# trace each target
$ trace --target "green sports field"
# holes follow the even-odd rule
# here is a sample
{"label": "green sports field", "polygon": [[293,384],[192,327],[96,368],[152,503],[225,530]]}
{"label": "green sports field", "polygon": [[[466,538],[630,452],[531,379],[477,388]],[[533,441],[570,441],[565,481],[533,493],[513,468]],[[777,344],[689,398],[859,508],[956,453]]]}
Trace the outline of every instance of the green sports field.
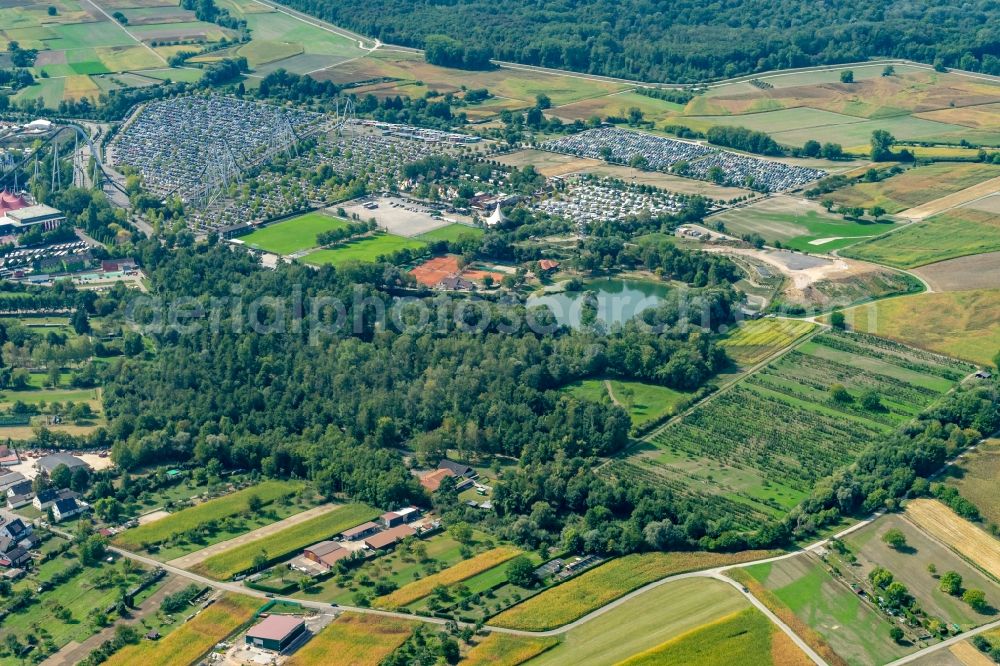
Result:
{"label": "green sports field", "polygon": [[317,235],[332,230],[345,228],[349,223],[345,220],[319,211],[308,213],[264,227],[242,238],[245,244],[254,248],[281,255],[291,254],[317,247]]}
{"label": "green sports field", "polygon": [[419,235],[415,238],[429,242],[440,241],[446,241],[450,242],[455,241],[463,237],[481,237],[484,233],[483,229],[460,224],[452,224]]}
{"label": "green sports field", "polygon": [[380,256],[384,256],[405,248],[412,249],[420,249],[426,246],[422,241],[389,234],[380,234],[356,241],[331,249],[318,250],[307,255],[304,259],[306,263],[319,266],[326,265],[338,266],[351,261],[364,262],[376,262]]}

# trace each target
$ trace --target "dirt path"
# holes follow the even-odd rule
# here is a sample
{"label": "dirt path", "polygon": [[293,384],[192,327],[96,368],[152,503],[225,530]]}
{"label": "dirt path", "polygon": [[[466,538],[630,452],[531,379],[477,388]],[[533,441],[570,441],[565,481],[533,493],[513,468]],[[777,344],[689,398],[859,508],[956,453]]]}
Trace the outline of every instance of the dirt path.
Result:
{"label": "dirt path", "polygon": [[284,529],[298,524],[315,517],[337,509],[341,505],[325,504],[299,513],[282,520],[225,541],[214,544],[205,548],[169,561],[168,564],[178,568],[186,569],[203,561],[212,556],[230,549],[268,536]]}
{"label": "dirt path", "polygon": [[166,596],[177,592],[191,584],[189,580],[178,576],[167,578],[165,583],[136,609],[131,612],[133,617],[115,622],[80,643],[74,641],[64,646],[61,650],[42,662],[42,666],[72,666],[80,662],[104,642],[113,638],[117,625],[130,625],[138,623],[147,616],[155,614],[159,608],[162,601]]}
{"label": "dirt path", "polygon": [[613,391],[612,386],[609,380],[604,380],[604,385],[607,392],[613,404],[620,407],[627,408],[618,400]]}

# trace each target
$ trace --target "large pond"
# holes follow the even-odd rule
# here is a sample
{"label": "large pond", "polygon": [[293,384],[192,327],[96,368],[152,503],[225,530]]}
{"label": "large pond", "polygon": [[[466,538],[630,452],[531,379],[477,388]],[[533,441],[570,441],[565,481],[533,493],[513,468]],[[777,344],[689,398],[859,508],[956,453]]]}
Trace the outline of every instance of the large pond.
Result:
{"label": "large pond", "polygon": [[573,292],[564,292],[530,296],[525,304],[529,307],[544,305],[549,307],[558,323],[576,328],[580,326],[581,318],[584,308],[586,292],[593,292],[596,296],[596,314],[598,319],[609,325],[624,322],[633,318],[643,311],[657,306],[667,295],[670,290],[669,285],[652,282],[618,279],[602,279],[586,283],[583,291]]}

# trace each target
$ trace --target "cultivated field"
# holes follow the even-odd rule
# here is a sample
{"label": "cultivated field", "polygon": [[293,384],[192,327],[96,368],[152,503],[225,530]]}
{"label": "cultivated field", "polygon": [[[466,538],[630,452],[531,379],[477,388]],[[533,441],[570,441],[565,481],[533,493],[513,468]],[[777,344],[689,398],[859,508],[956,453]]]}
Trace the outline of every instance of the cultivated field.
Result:
{"label": "cultivated field", "polygon": [[568,122],[577,120],[586,121],[595,116],[604,119],[610,116],[620,118],[628,117],[630,109],[637,108],[642,111],[646,120],[657,122],[666,121],[684,112],[684,105],[650,97],[631,91],[623,92],[584,100],[550,109],[547,114]]}
{"label": "cultivated field", "polygon": [[[103,75],[162,68],[183,77],[186,70],[169,69],[165,54],[149,46],[155,41],[171,40],[185,43],[188,50],[200,48],[195,44],[210,43],[235,34],[214,24],[196,20],[193,12],[180,10],[176,4],[132,2],[126,7],[116,0],[97,0],[97,4],[67,0],[56,2],[36,2],[29,0],[14,8],[5,8],[0,18],[0,34],[5,41],[16,40],[25,48],[33,48],[39,51],[32,73],[36,76],[36,83],[18,92],[14,99],[21,100],[42,99],[49,108],[57,108],[60,101],[88,97],[95,101],[107,84]],[[121,10],[130,22],[128,30],[97,10],[98,5],[108,13]],[[58,11],[52,17],[47,13],[50,4]],[[143,85],[130,79],[127,85]]]}
{"label": "cultivated field", "polygon": [[241,239],[247,246],[280,255],[287,255],[317,247],[317,235],[326,232],[347,227],[348,221],[320,212],[311,212],[261,228]]}
{"label": "cultivated field", "polygon": [[266,481],[256,485],[173,513],[159,520],[127,530],[114,538],[113,543],[122,548],[133,550],[142,548],[146,545],[161,543],[210,521],[217,521],[249,511],[248,504],[251,497],[256,497],[266,504],[284,497],[289,497],[300,491],[304,485],[300,482]]}
{"label": "cultivated field", "polygon": [[925,499],[913,499],[906,504],[906,516],[927,533],[946,544],[996,578],[1000,579],[1000,541],[956,514],[949,508],[937,500]]}
{"label": "cultivated field", "polygon": [[425,243],[421,241],[383,233],[346,243],[335,248],[319,250],[308,254],[302,260],[309,264],[320,266],[327,265],[340,266],[349,262],[374,262],[399,250],[406,249],[416,250],[425,247]]}
{"label": "cultivated field", "polygon": [[702,132],[714,125],[735,125],[766,131],[784,145],[801,146],[806,140],[834,141],[857,152],[866,152],[868,139],[874,129],[885,129],[901,140],[957,143],[961,138],[994,146],[1000,141],[1000,109],[995,103],[1000,101],[1000,86],[955,74],[944,74],[906,65],[897,66],[895,76],[881,77],[882,65],[852,67],[856,83],[846,84],[839,82],[840,70],[779,73],[761,77],[774,88],[763,90],[745,82],[718,85],[693,99],[685,106],[628,92],[590,98],[552,109],[548,113],[564,120],[587,120],[592,117],[623,116],[633,107],[642,111],[646,119],[661,124],[680,124]]}
{"label": "cultivated field", "polygon": [[818,253],[827,252],[848,246],[863,238],[877,236],[893,229],[896,225],[887,221],[876,222],[846,220],[839,216],[828,213],[817,204],[786,196],[778,196],[764,199],[750,206],[732,209],[710,218],[711,223],[724,223],[726,233],[738,236],[757,233],[770,245],[777,245],[805,252]]}
{"label": "cultivated field", "polygon": [[259,540],[290,527],[337,509],[337,505],[325,504],[293,515],[234,538],[214,544],[183,556],[169,561],[169,565],[180,568],[189,568],[211,557],[241,545]]}
{"label": "cultivated field", "polygon": [[796,645],[761,612],[753,608],[747,608],[697,628],[622,662],[622,666],[714,666],[721,663],[731,663],[791,666],[808,666],[813,663]]}
{"label": "cultivated field", "polygon": [[408,639],[418,623],[410,621],[380,616],[344,613],[314,637],[285,662],[286,666],[325,666],[329,664],[349,664],[353,666],[377,666]]}
{"label": "cultivated field", "polygon": [[461,663],[465,666],[519,666],[549,649],[558,643],[557,639],[552,637],[536,638],[497,633],[491,633],[477,643],[469,652]]}
{"label": "cultivated field", "polygon": [[889,338],[918,347],[985,365],[990,363],[996,349],[1000,348],[1000,289],[919,294],[884,300],[856,307],[845,311],[845,318],[852,329]]}
{"label": "cultivated field", "polygon": [[747,585],[751,592],[774,612],[831,664],[885,664],[912,650],[898,645],[889,638],[890,623],[865,603],[845,584],[832,577],[818,558],[810,554],[804,554],[796,557],[735,570],[730,574],[737,580]]}
{"label": "cultivated field", "polygon": [[976,209],[970,205],[950,210],[877,239],[855,245],[842,253],[846,256],[904,268],[911,268],[963,256],[1000,251],[1000,214]]}
{"label": "cultivated field", "polygon": [[[44,562],[36,561],[26,577],[14,582],[12,592],[5,597],[9,601],[12,595],[29,595],[32,601],[15,611],[9,611],[3,619],[3,632],[5,636],[16,636],[22,639],[31,634],[37,635],[39,626],[46,630],[45,638],[58,648],[73,642],[82,642],[98,630],[88,620],[88,614],[96,607],[103,609],[116,603],[119,597],[118,587],[111,585],[96,585],[95,580],[109,578],[122,581],[123,585],[131,586],[138,583],[144,571],[135,567],[129,575],[123,575],[121,567],[102,562],[95,568],[85,567],[60,582],[54,577],[63,575],[72,561],[56,555],[55,550],[68,544],[58,536],[42,544],[38,550],[51,558]],[[16,663],[9,658],[2,658],[2,663]],[[38,589],[43,582],[49,586],[44,589]]]}
{"label": "cultivated field", "polygon": [[993,178],[955,193],[913,208],[903,211],[902,216],[912,220],[921,220],[962,205],[988,197],[1000,191],[1000,178]]}
{"label": "cultivated field", "polygon": [[746,367],[754,365],[792,344],[801,337],[814,330],[815,326],[808,322],[784,319],[760,319],[743,322],[740,327],[728,335],[721,343],[726,352],[738,365]]}
{"label": "cultivated field", "polygon": [[968,256],[925,265],[910,271],[928,283],[933,291],[961,291],[992,288],[1000,284],[1000,251]]}
{"label": "cultivated field", "polygon": [[828,196],[837,204],[850,207],[859,206],[868,209],[874,206],[880,206],[890,213],[896,213],[937,200],[988,180],[1000,177],[1000,166],[980,163],[937,163],[909,169],[902,173],[874,183],[862,182],[834,192]]}
{"label": "cultivated field", "polygon": [[402,607],[414,602],[430,594],[439,585],[446,586],[463,581],[514,558],[523,553],[520,549],[510,546],[501,546],[474,556],[438,573],[415,581],[385,596],[375,599],[373,606],[392,609]]}
{"label": "cultivated field", "polygon": [[[954,571],[962,576],[964,587],[984,590],[988,600],[1000,602],[1000,587],[939,542],[929,537],[901,515],[887,515],[844,538],[844,542],[857,558],[857,563],[837,565],[847,581],[866,585],[868,573],[878,565],[892,572],[894,579],[904,584],[925,611],[945,623],[958,625],[964,631],[989,621],[992,615],[976,612],[960,598],[941,591],[939,578],[928,573],[928,565],[933,564],[939,573]],[[890,529],[900,530],[906,537],[906,546],[899,549],[890,548],[881,538]]]}
{"label": "cultivated field", "polygon": [[159,641],[144,640],[138,644],[127,646],[113,655],[105,664],[112,666],[130,666],[136,664],[147,666],[172,666],[195,663],[218,643],[242,625],[250,620],[254,613],[262,604],[261,599],[235,594],[227,594],[199,614],[194,618]]}
{"label": "cultivated field", "polygon": [[[626,89],[625,85],[539,71],[500,69],[487,71],[469,71],[436,66],[425,62],[422,55],[395,51],[379,50],[360,60],[349,63],[350,69],[340,73],[336,68],[318,74],[317,78],[334,80],[335,82],[366,81],[387,77],[400,80],[392,84],[356,88],[361,95],[370,92],[379,97],[399,95],[422,96],[430,89],[443,93],[457,92],[464,86],[470,89],[486,88],[496,96],[520,102],[525,106],[533,105],[538,94],[547,94],[555,106],[593,97],[598,97]],[[412,85],[418,81],[423,85]]]}
{"label": "cultivated field", "polygon": [[[968,372],[969,366],[875,337],[828,332],[815,337],[700,405],[683,419],[667,426],[648,441],[653,445],[603,467],[601,472],[624,478],[637,477],[669,485],[675,492],[696,495],[719,514],[748,527],[784,514],[806,496],[815,482],[852,461],[870,442],[892,431],[937,399]],[[882,407],[873,411],[861,406],[860,395],[869,390],[879,395]],[[834,385],[844,386],[849,396],[837,401],[831,396]]]}
{"label": "cultivated field", "polygon": [[686,632],[747,608],[749,604],[740,593],[728,584],[707,578],[693,578],[664,584],[576,627],[565,634],[561,643],[533,660],[533,666],[577,666],[581,664],[613,664],[660,645]]}
{"label": "cultivated field", "polygon": [[1000,439],[991,439],[982,443],[973,451],[965,455],[956,463],[950,467],[946,476],[946,483],[957,488],[962,496],[970,501],[977,507],[984,518],[994,525],[1000,526],[1000,495],[997,491],[997,479],[1000,479]]}
{"label": "cultivated field", "polygon": [[276,560],[298,551],[311,544],[331,537],[349,528],[369,520],[379,514],[376,510],[362,504],[347,504],[333,511],[316,517],[272,534],[259,540],[239,545],[235,548],[215,555],[199,563],[190,569],[195,572],[219,580],[225,580],[251,568],[257,555],[264,553],[269,560]]}
{"label": "cultivated field", "polygon": [[[532,631],[544,631],[567,624],[646,584],[675,574],[728,565],[764,558],[774,554],[770,551],[745,551],[737,553],[658,553],[636,554],[612,560],[552,588],[504,612],[489,621],[495,626]],[[639,597],[645,599],[649,595]]]}

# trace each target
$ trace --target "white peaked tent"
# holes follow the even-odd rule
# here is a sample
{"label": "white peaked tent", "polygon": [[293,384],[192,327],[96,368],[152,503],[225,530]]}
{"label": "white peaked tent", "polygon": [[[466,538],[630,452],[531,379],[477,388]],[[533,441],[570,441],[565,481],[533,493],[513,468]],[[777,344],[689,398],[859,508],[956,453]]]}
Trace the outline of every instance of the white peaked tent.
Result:
{"label": "white peaked tent", "polygon": [[495,209],[487,219],[485,224],[490,227],[503,223],[508,220],[501,210],[500,203],[498,202]]}

